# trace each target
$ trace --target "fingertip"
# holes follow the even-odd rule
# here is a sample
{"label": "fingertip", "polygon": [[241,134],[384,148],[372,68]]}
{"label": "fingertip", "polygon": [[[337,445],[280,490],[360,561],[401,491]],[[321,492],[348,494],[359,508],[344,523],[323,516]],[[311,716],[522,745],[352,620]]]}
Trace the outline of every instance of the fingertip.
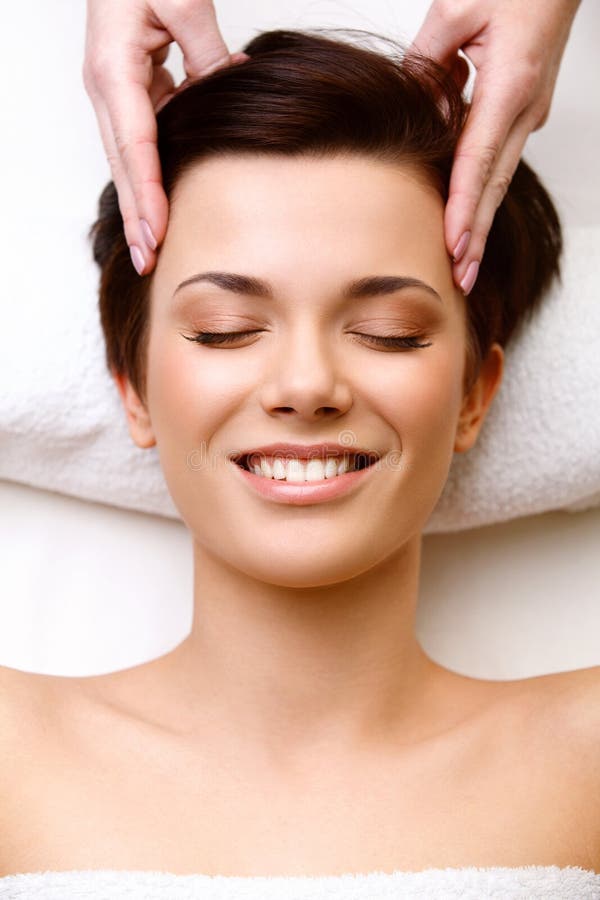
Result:
{"label": "fingertip", "polygon": [[459,284],[459,285],[465,296],[468,296],[472,290],[476,282],[479,270],[479,260],[472,260],[467,267],[464,275]]}
{"label": "fingertip", "polygon": [[471,236],[471,230],[467,230],[462,233],[452,252],[452,258],[454,263],[458,263],[463,257],[468,247]]}
{"label": "fingertip", "polygon": [[[152,184],[146,186],[143,198],[138,206],[140,211],[138,220],[139,234],[143,239],[145,245],[151,254],[159,248],[165,237],[168,223],[169,211],[169,202],[162,185]],[[137,243],[136,239],[131,243]]]}
{"label": "fingertip", "polygon": [[242,51],[240,51],[231,55],[230,60],[231,65],[237,65],[247,61],[251,58],[249,55]]}
{"label": "fingertip", "polygon": [[147,245],[152,251],[156,250],[158,243],[154,235],[150,226],[146,220],[142,218],[140,221],[140,228],[145,241]]}
{"label": "fingertip", "polygon": [[139,276],[143,275],[145,266],[145,259],[141,249],[136,245],[134,244],[129,247],[131,260],[134,267]]}
{"label": "fingertip", "polygon": [[454,263],[459,263],[464,256],[472,240],[473,224],[476,208],[474,201],[467,202],[465,194],[457,193],[451,186],[445,207],[443,228],[447,251]]}
{"label": "fingertip", "polygon": [[156,104],[155,111],[157,115],[170,100],[174,97],[176,92],[174,91],[166,94],[162,97],[160,101]]}
{"label": "fingertip", "polygon": [[143,276],[149,275],[155,267],[156,260],[156,256],[153,252],[149,251],[147,247],[143,251],[136,243],[129,246],[130,255],[132,263],[138,275]]}

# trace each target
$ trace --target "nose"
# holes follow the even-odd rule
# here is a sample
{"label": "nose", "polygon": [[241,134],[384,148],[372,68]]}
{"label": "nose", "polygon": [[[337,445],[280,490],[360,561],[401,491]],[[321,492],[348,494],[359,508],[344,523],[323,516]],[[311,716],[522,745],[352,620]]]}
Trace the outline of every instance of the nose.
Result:
{"label": "nose", "polygon": [[261,390],[261,402],[268,415],[295,415],[307,420],[317,420],[323,418],[335,418],[347,412],[352,405],[352,394],[351,385],[336,348],[332,347],[323,331],[316,325],[297,328],[287,339],[282,339]]}

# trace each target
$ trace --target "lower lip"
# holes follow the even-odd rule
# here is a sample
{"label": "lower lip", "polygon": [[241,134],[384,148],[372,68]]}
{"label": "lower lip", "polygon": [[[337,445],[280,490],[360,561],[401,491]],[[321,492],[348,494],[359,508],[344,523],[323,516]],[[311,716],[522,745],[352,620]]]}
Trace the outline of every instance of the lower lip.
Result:
{"label": "lower lip", "polygon": [[331,478],[313,482],[295,483],[259,476],[245,469],[236,463],[231,462],[246,481],[255,491],[263,496],[276,502],[300,506],[312,504],[336,498],[356,488],[376,467],[376,462],[363,469],[351,471]]}

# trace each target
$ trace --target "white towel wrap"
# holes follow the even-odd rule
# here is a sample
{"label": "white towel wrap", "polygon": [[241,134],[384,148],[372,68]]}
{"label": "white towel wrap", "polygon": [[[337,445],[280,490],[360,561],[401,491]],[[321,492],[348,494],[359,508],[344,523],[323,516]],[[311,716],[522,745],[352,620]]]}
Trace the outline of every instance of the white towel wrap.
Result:
{"label": "white towel wrap", "polygon": [[418,872],[371,873],[367,874],[318,877],[241,877],[194,875],[176,875],[158,872],[112,870],[49,872],[0,877],[0,900],[460,900],[568,900],[600,900],[600,874],[577,867],[528,866],[516,868],[493,868],[431,869]]}

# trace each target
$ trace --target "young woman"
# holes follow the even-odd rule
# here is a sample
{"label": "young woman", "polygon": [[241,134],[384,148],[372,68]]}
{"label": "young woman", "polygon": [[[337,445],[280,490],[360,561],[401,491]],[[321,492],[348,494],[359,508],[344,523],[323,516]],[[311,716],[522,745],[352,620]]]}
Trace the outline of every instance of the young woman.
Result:
{"label": "young woman", "polygon": [[[503,376],[504,347],[558,272],[562,236],[553,203],[531,169],[521,162],[494,222],[476,285],[468,297],[455,287],[443,236],[443,212],[453,151],[467,111],[458,85],[425,59],[384,53],[307,32],[278,31],[261,34],[245,48],[250,60],[199,80],[173,98],[158,114],[159,151],[170,208],[169,227],[153,274],[139,279],[131,264],[113,184],[104,190],[92,238],[101,273],[100,308],[109,365],[124,404],[132,438],[139,447],[157,446],[168,488],[193,538],[195,573],[193,631],[173,652],[140,666],[96,677],[66,678],[2,671],[3,765],[1,772],[0,898],[60,885],[61,897],[119,896],[127,882],[128,896],[216,896],[216,881],[195,877],[184,895],[181,876],[334,876],[380,872],[392,896],[451,896],[464,872],[476,897],[507,885],[506,897],[565,897],[568,883],[583,898],[600,892],[600,667],[507,682],[467,678],[438,665],[425,654],[414,635],[422,531],[444,487],[452,457],[473,447]],[[218,896],[241,896],[248,888],[233,879]],[[329,883],[336,896],[349,896],[347,879]],[[282,882],[268,882],[279,897],[289,896]]]}

